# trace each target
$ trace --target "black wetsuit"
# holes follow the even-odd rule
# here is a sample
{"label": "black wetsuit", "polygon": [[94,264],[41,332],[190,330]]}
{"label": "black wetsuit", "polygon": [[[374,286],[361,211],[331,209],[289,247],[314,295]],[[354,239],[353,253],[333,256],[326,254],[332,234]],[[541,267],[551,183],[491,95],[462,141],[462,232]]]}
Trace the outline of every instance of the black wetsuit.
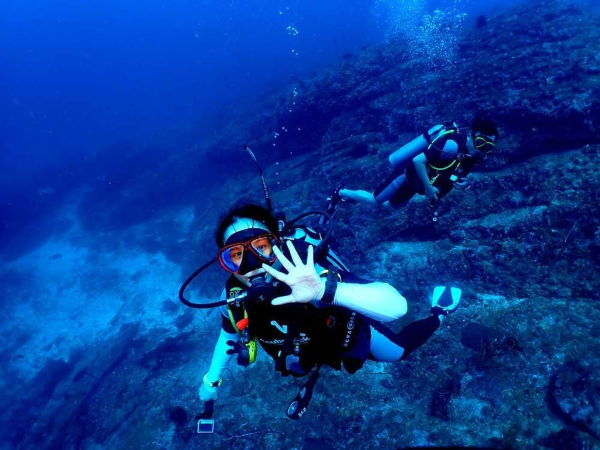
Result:
{"label": "black wetsuit", "polygon": [[[321,303],[293,304],[274,306],[270,305],[270,298],[262,302],[254,302],[247,307],[249,337],[257,339],[263,349],[275,360],[276,369],[286,374],[285,356],[292,354],[298,357],[302,370],[292,375],[304,375],[317,365],[328,365],[339,371],[342,366],[351,374],[360,369],[369,355],[370,329],[367,317],[343,307],[326,305]],[[226,289],[229,293],[245,288],[236,278],[232,277],[228,281]],[[231,334],[236,332],[229,317],[223,316],[222,326],[224,331]],[[244,317],[243,308],[232,307],[235,322]],[[277,296],[286,295],[291,291],[289,287],[281,282]],[[348,273],[342,273],[344,282],[358,282],[362,281]]]}

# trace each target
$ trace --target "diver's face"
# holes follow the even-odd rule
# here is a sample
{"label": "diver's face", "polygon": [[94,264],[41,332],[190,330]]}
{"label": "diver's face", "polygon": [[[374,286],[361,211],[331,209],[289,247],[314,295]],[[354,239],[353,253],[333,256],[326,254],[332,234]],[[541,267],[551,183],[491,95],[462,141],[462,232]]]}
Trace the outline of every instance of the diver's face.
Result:
{"label": "diver's face", "polygon": [[254,269],[252,262],[248,260],[244,261],[244,258],[250,258],[250,253],[252,253],[260,259],[260,263],[271,263],[274,256],[273,248],[275,237],[271,234],[267,234],[261,233],[261,235],[251,238],[243,242],[239,242],[228,245],[222,252],[222,259],[228,262],[228,268],[236,272],[243,270]]}
{"label": "diver's face", "polygon": [[266,228],[264,224],[250,219],[242,218],[235,221],[225,232],[224,236],[225,244],[219,251],[219,260],[223,268],[244,282],[249,281],[250,278],[264,273],[264,269],[262,269],[262,264],[273,264],[276,259],[273,248],[278,242],[278,238]]}

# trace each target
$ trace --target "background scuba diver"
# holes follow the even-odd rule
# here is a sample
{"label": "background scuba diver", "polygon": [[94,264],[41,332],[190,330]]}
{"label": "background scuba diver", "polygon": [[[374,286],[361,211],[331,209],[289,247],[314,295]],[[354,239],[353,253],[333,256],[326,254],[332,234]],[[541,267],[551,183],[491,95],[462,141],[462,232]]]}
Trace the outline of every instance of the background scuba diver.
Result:
{"label": "background scuba diver", "polygon": [[[212,405],[222,380],[222,374],[233,355],[237,354],[238,363],[245,366],[254,361],[256,354],[256,341],[275,361],[275,370],[285,375],[304,376],[313,368],[328,365],[339,371],[342,366],[351,374],[362,368],[366,359],[382,362],[393,362],[402,360],[431,337],[445,316],[457,308],[460,297],[460,289],[436,287],[430,317],[410,324],[397,334],[381,323],[401,318],[407,311],[407,302],[397,290],[387,283],[366,281],[343,269],[343,265],[330,264],[326,255],[314,255],[313,247],[302,234],[281,238],[278,234],[277,222],[269,211],[257,205],[246,205],[231,211],[220,223],[216,233],[220,263],[231,275],[222,294],[222,299],[258,289],[253,301],[241,303],[231,302],[221,307],[222,327],[208,372],[204,376],[199,392],[201,400]],[[293,416],[288,409],[288,418],[298,418],[303,414]],[[271,291],[262,289],[266,285],[272,286]]]}
{"label": "background scuba diver", "polygon": [[477,163],[483,161],[495,148],[499,136],[497,127],[493,121],[486,117],[478,116],[471,125],[470,132],[463,128],[459,128],[456,123],[434,126],[390,155],[389,160],[394,170],[385,182],[372,193],[362,190],[343,189],[341,184],[329,199],[326,211],[333,216],[343,199],[383,206],[389,208],[398,208],[404,205],[417,193],[427,196],[433,204],[445,196],[455,187],[464,189],[470,186],[466,177]]}

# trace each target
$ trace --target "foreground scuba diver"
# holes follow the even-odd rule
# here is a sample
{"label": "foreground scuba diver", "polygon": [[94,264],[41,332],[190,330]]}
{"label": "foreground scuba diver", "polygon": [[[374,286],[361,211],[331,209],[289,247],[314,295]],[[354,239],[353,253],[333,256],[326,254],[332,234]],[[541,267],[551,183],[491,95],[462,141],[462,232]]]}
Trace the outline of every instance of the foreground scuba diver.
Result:
{"label": "foreground scuba diver", "polygon": [[219,248],[218,261],[230,275],[220,300],[230,299],[221,307],[222,327],[208,372],[204,375],[199,394],[211,411],[203,417],[209,418],[212,414],[212,405],[222,381],[222,374],[235,353],[239,364],[246,366],[256,358],[256,342],[275,360],[275,369],[284,375],[303,376],[317,368],[287,409],[288,418],[298,419],[305,413],[321,365],[327,365],[339,371],[342,366],[351,374],[359,370],[367,359],[379,362],[395,362],[404,359],[431,337],[446,316],[457,308],[460,298],[460,289],[439,287],[434,291],[430,316],[410,324],[397,334],[381,323],[398,319],[405,315],[407,308],[406,299],[388,283],[366,281],[351,273],[332,256],[333,252],[311,245],[319,243],[308,229],[296,229],[290,236],[280,233],[277,221],[268,210],[256,205],[247,204],[230,211],[220,222],[216,231],[216,240]]}
{"label": "foreground scuba diver", "polygon": [[494,151],[499,136],[497,127],[493,121],[483,116],[478,116],[472,123],[469,130],[457,127],[456,123],[434,126],[390,155],[389,161],[395,171],[372,193],[362,190],[343,189],[341,184],[328,200],[327,213],[334,215],[342,201],[349,200],[397,209],[403,206],[416,194],[426,195],[433,206],[440,199],[444,197],[455,187],[465,189],[469,187],[467,176],[476,164],[483,161],[487,155]]}

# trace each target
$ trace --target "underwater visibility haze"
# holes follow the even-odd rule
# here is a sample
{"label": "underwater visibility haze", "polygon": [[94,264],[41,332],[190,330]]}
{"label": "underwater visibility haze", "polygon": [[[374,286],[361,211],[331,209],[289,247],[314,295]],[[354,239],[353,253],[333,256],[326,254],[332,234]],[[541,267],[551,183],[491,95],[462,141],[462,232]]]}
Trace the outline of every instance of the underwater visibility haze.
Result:
{"label": "underwater visibility haze", "polygon": [[0,302],[3,312],[0,327],[0,447],[26,449],[194,449],[449,448],[584,449],[600,446],[600,276],[600,51],[600,7],[590,0],[389,0],[143,1],[7,0],[0,15]]}

